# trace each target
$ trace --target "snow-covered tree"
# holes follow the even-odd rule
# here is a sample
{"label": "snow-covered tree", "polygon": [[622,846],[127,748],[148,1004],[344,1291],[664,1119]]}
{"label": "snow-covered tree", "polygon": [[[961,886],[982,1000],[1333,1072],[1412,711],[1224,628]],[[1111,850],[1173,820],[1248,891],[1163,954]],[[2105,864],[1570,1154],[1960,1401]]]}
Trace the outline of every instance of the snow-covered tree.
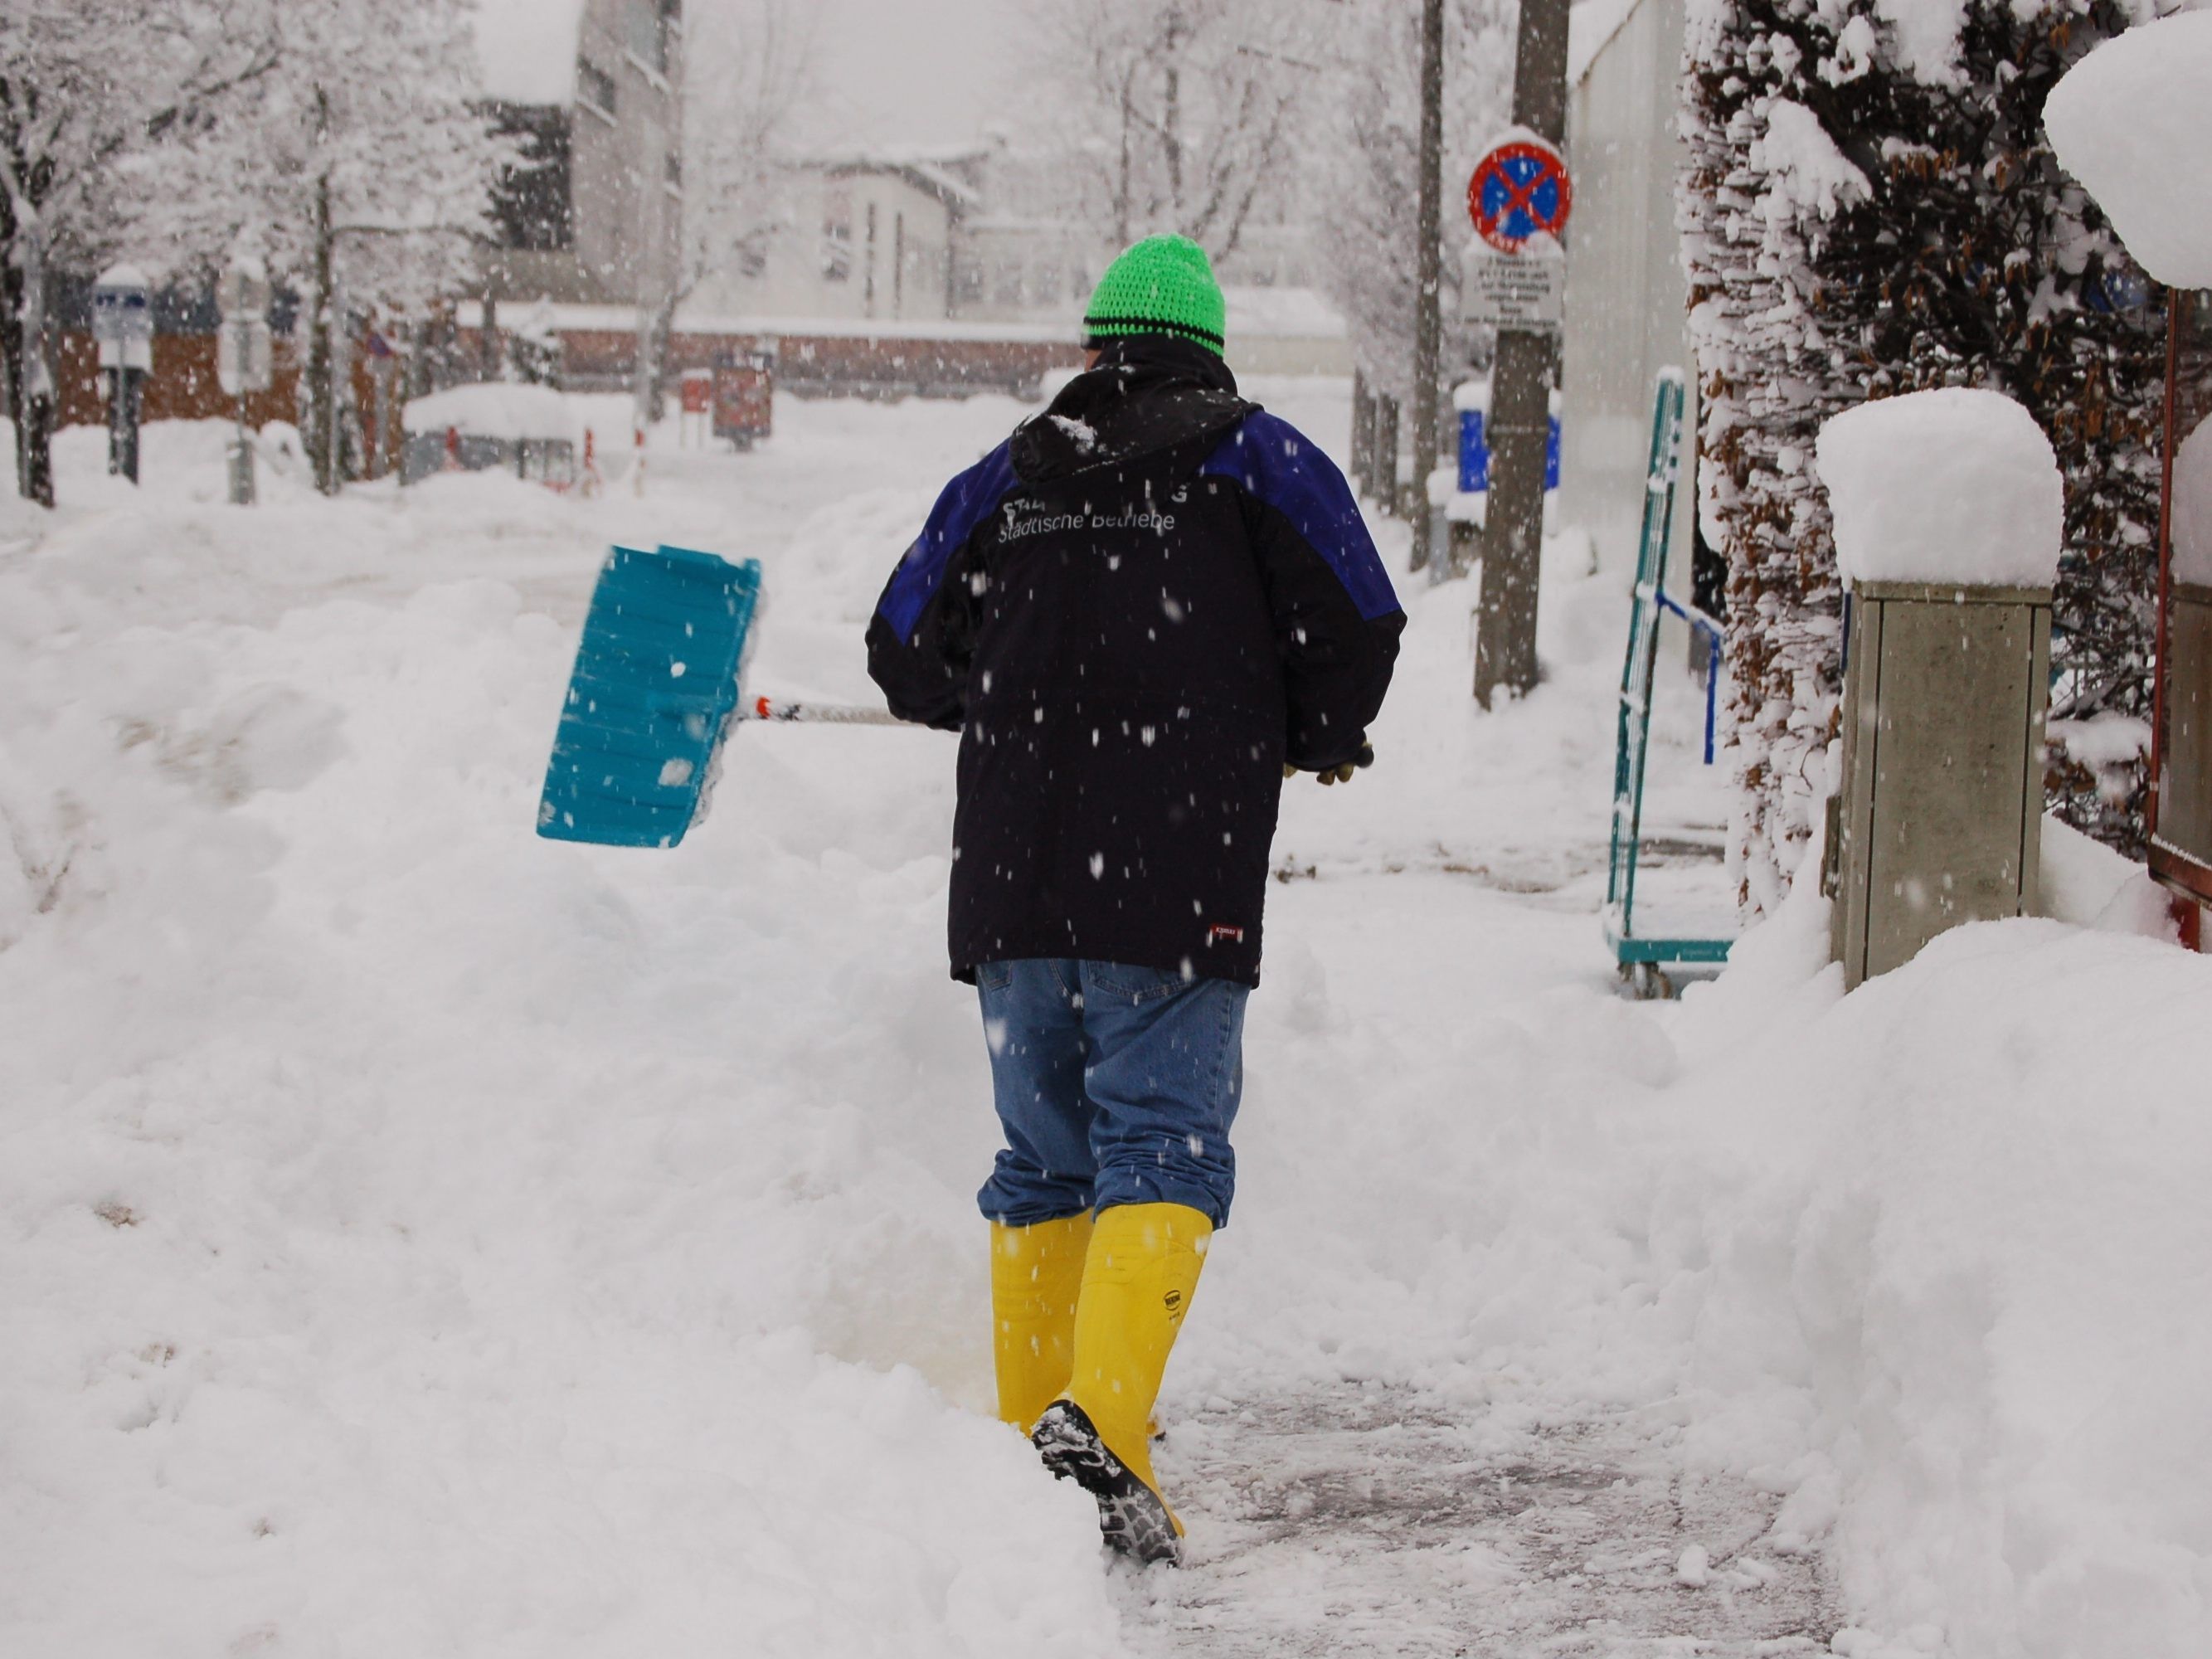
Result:
{"label": "snow-covered tree", "polygon": [[726,270],[757,275],[775,236],[789,224],[787,155],[794,139],[793,125],[819,88],[812,15],[794,0],[732,0],[720,7],[695,9],[689,20],[686,38],[684,289]]}
{"label": "snow-covered tree", "polygon": [[2155,483],[2146,466],[2160,368],[2151,314],[2125,306],[2140,283],[2093,206],[2058,173],[2039,131],[2042,100],[2059,73],[2097,42],[2150,9],[2145,0],[1935,0],[1903,11],[1882,0],[1692,0],[1684,126],[1692,157],[1680,192],[1702,395],[1700,507],[1707,537],[1729,561],[1732,755],[1741,806],[1730,850],[1748,911],[1777,904],[1811,830],[1839,705],[1840,598],[1827,507],[1811,466],[1814,435],[1828,415],[1863,398],[1947,384],[1994,386],[2024,402],[2051,436],[2069,483],[2058,660],[2079,693],[2077,710],[2130,707],[2141,695]]}
{"label": "snow-covered tree", "polygon": [[0,0],[0,285],[7,321],[0,329],[0,356],[15,425],[17,484],[24,497],[53,505],[50,443],[55,398],[46,320],[47,283],[58,266],[96,270],[122,250],[157,270],[204,245],[210,226],[196,210],[207,198],[177,187],[165,164],[211,120],[257,95],[277,64],[275,0]]}
{"label": "snow-covered tree", "polygon": [[[1346,317],[1356,359],[1374,385],[1386,394],[1411,403],[1418,254],[1419,0],[1387,0],[1352,15],[1335,43],[1339,72],[1306,147],[1308,211],[1327,233],[1316,238],[1322,287]],[[1448,380],[1464,374],[1469,343],[1459,337],[1457,322],[1458,251],[1469,232],[1454,192],[1484,144],[1506,124],[1510,110],[1513,13],[1504,0],[1454,0],[1446,10],[1443,307],[1447,331],[1443,362]]]}
{"label": "snow-covered tree", "polygon": [[1117,247],[1146,234],[1170,231],[1190,236],[1219,260],[1234,254],[1255,210],[1268,191],[1283,186],[1285,165],[1292,151],[1294,114],[1313,77],[1326,70],[1310,55],[1313,8],[1297,0],[1042,0],[1036,11],[1035,63],[1052,101],[1043,123],[1066,143],[1097,218]]}
{"label": "snow-covered tree", "polygon": [[514,141],[496,137],[479,104],[467,0],[293,0],[280,9],[279,63],[251,109],[210,124],[191,145],[196,186],[226,204],[228,246],[258,253],[308,297],[304,441],[321,489],[335,491],[343,477],[343,341],[352,317],[416,313],[465,285],[491,234],[491,195],[501,167],[517,159]]}

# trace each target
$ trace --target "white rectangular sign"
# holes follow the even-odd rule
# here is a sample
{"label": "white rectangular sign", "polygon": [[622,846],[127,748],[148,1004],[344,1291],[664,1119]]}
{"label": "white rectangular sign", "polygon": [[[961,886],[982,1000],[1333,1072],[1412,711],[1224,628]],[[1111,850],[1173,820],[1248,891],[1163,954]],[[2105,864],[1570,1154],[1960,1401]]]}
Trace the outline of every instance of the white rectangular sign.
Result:
{"label": "white rectangular sign", "polygon": [[1556,330],[1562,325],[1565,261],[1556,254],[1532,252],[1505,254],[1477,242],[1467,250],[1462,259],[1462,319],[1468,322],[1485,326],[1530,331]]}
{"label": "white rectangular sign", "polygon": [[224,392],[234,398],[243,392],[268,390],[273,380],[273,354],[271,335],[267,325],[258,320],[225,321],[218,334],[218,380]]}

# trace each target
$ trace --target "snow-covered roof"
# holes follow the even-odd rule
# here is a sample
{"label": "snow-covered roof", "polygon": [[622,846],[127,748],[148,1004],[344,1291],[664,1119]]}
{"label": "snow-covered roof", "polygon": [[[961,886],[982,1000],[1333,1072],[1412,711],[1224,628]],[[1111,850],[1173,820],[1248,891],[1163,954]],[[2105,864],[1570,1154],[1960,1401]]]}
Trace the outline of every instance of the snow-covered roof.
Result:
{"label": "snow-covered roof", "polygon": [[573,100],[585,0],[477,0],[476,44],[483,90],[489,98],[520,104],[565,105]]}
{"label": "snow-covered roof", "polygon": [[450,428],[468,435],[507,440],[574,440],[579,422],[564,395],[546,386],[512,383],[483,383],[457,386],[406,403],[403,411],[403,426],[408,433],[441,433]]}
{"label": "snow-covered roof", "polygon": [[2099,46],[2070,70],[2051,90],[2045,109],[2045,129],[2061,164],[2094,197],[2137,262],[2157,281],[2175,288],[2212,288],[2212,12],[2179,13],[2126,31]]}
{"label": "snow-covered roof", "polygon": [[[909,318],[877,319],[794,315],[725,313],[684,306],[676,313],[674,326],[677,333],[762,337],[844,337],[890,340],[969,341],[1069,344],[1078,337],[1073,319],[1019,322]],[[637,313],[634,307],[543,303],[531,307],[528,316],[532,327],[552,331],[635,332]],[[455,306],[455,322],[462,328],[481,327],[482,303],[465,300]],[[502,307],[502,320],[511,313]]]}
{"label": "snow-covered roof", "polygon": [[925,192],[934,195],[951,207],[964,211],[981,204],[980,192],[955,173],[957,167],[981,159],[981,152],[968,150],[951,151],[902,148],[817,155],[805,159],[801,166],[827,173],[884,173],[898,174]]}
{"label": "snow-covered roof", "polygon": [[1635,9],[1640,0],[1576,0],[1571,8],[1569,22],[1568,85],[1578,85]]}

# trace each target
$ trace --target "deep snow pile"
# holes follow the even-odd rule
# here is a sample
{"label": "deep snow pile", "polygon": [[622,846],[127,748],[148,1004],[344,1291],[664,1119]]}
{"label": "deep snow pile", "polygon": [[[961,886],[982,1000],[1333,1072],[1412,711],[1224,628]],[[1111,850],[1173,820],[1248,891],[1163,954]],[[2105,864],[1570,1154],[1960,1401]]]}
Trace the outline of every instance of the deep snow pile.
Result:
{"label": "deep snow pile", "polygon": [[[857,626],[939,480],[999,435],[1015,404],[781,407],[776,441],[747,461],[655,450],[649,494],[562,501],[507,477],[453,477],[325,504],[277,472],[251,513],[221,507],[220,431],[155,430],[143,493],[97,477],[97,434],[64,434],[64,514],[0,515],[0,800],[15,855],[0,871],[0,1651],[532,1654],[1109,1655],[1176,1644],[1143,1588],[1101,1574],[1091,1511],[981,1414],[990,1395],[975,1188],[994,1143],[971,996],[941,969],[951,744],[939,733],[779,727],[739,732],[709,823],[666,856],[558,846],[528,833],[577,617],[606,542],[657,538],[763,556],[773,597],[756,683],[799,696],[862,696]],[[1169,1381],[1169,1422],[1271,1392],[1372,1382],[1502,1438],[1603,1413],[1645,1427],[1655,1455],[1754,1475],[1780,1506],[1767,1537],[1709,1540],[1714,1560],[1826,1548],[1859,1624],[1838,1651],[2181,1659],[2212,1646],[2212,1511],[2204,1495],[2212,1133],[2197,1105],[2210,965],[2154,940],[2032,921],[1966,929],[1846,1000],[1809,893],[1745,944],[1729,975],[1668,1007],[1618,1000],[1597,927],[1623,599],[1567,537],[1547,550],[1543,687],[1497,718],[1468,709],[1466,592],[1418,592],[1377,765],[1346,790],[1289,790],[1240,1144],[1244,1187]],[[1717,802],[1688,757],[1700,705],[1680,683],[1660,708],[1651,823],[1711,833]]]}
{"label": "deep snow pile", "polygon": [[2180,288],[2212,288],[2212,174],[2201,163],[2212,149],[2212,103],[2204,94],[2212,80],[2212,13],[2190,10],[2144,23],[2100,46],[2068,72],[2051,90],[2044,110],[2046,131],[2061,164],[2087,188],[2110,218],[2135,259],[2160,283]]}

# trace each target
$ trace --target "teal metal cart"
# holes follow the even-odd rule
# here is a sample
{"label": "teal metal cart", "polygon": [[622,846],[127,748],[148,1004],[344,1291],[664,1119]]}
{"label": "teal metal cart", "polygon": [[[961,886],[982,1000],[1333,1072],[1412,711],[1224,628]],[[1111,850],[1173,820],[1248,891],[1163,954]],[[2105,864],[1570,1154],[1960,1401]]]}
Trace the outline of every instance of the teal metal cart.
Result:
{"label": "teal metal cart", "polygon": [[1680,474],[1679,455],[1686,397],[1680,369],[1662,369],[1656,381],[1646,491],[1628,645],[1621,683],[1605,927],[1622,976],[1638,997],[1665,995],[1671,988],[1663,970],[1668,966],[1722,963],[1730,953],[1733,935],[1639,934],[1636,927],[1636,896],[1651,698],[1662,614],[1671,612],[1686,622],[1708,647],[1705,760],[1710,765],[1715,757],[1717,701],[1723,635],[1717,621],[1669,595],[1664,586]]}

